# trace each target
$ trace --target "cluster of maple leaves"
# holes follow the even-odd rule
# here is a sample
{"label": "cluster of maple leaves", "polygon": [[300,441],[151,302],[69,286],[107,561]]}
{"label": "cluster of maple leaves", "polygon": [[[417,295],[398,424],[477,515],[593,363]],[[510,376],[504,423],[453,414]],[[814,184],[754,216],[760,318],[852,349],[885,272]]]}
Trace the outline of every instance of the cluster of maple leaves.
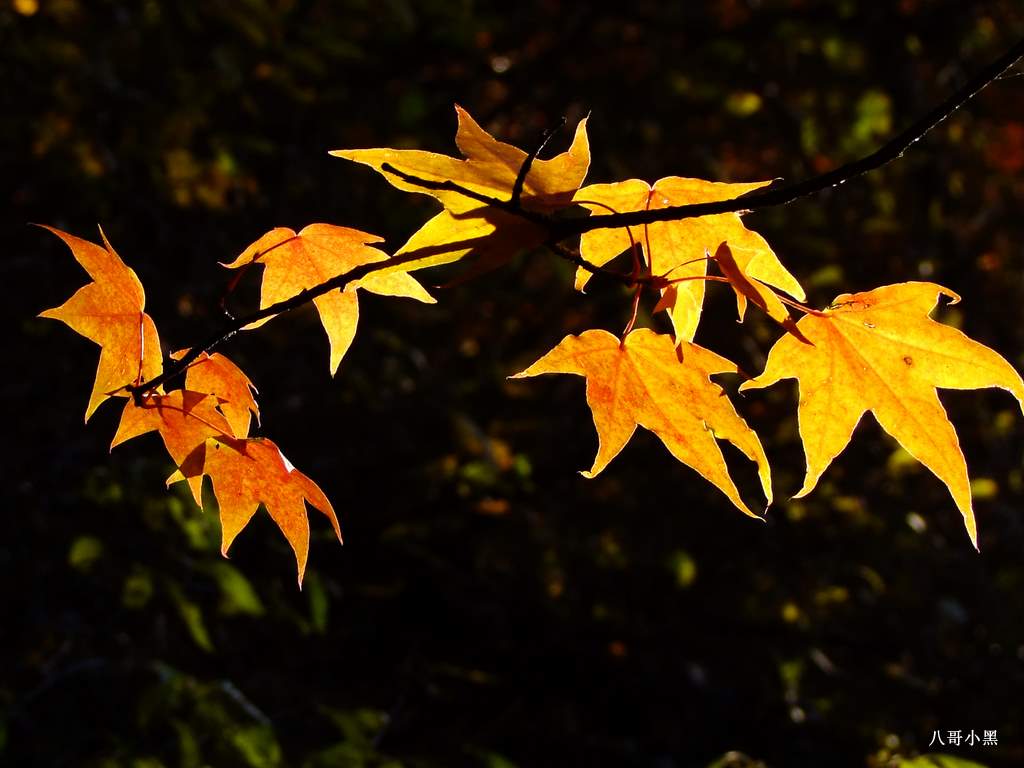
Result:
{"label": "cluster of maple leaves", "polygon": [[[788,377],[799,381],[798,420],[808,466],[799,497],[812,491],[822,473],[849,442],[859,419],[870,410],[884,429],[949,488],[974,545],[978,545],[966,463],[935,388],[1002,387],[1024,404],[1024,381],[997,352],[928,317],[942,294],[957,302],[954,292],[933,283],[907,282],[839,296],[824,311],[806,307],[804,290],[760,235],[746,228],[738,212],[648,223],[638,227],[607,225],[582,233],[578,254],[553,240],[548,222],[561,211],[584,208],[593,217],[738,198],[771,182],[730,184],[675,177],[581,186],[591,162],[585,120],[578,124],[570,149],[546,160],[495,139],[457,106],[459,159],[425,151],[388,149],[338,150],[331,154],[372,167],[399,189],[433,195],[444,207],[391,256],[373,246],[383,239],[358,230],[321,223],[300,230],[276,228],[261,237],[225,267],[238,270],[262,264],[261,309],[309,296],[315,304],[329,341],[331,374],[335,373],[356,332],[359,289],[432,303],[434,299],[408,272],[474,257],[468,277],[502,265],[520,251],[546,245],[578,265],[575,287],[582,292],[594,272],[606,272],[635,288],[633,319],[620,337],[596,328],[568,336],[516,378],[559,372],[583,376],[600,444],[593,466],[582,474],[593,478],[623,449],[638,425],[654,432],[678,460],[697,471],[748,515],[753,515],[735,487],[717,440],[728,440],[755,464],[768,505],[772,500],[770,468],[762,444],[711,375],[739,372],[736,364],[694,343],[708,282],[726,282],[735,292],[740,321],[752,303],[786,331],[770,351],[764,372],[740,385],[740,390],[766,387]],[[201,507],[203,476],[210,477],[222,524],[224,553],[262,504],[294,548],[301,585],[310,541],[306,502],[326,515],[341,540],[337,515],[317,484],[291,465],[270,439],[249,436],[252,417],[260,417],[252,383],[223,353],[173,353],[166,370],[156,327],[146,311],[142,284],[103,237],[102,247],[52,228],[93,279],[64,304],[40,315],[62,321],[102,347],[85,419],[108,397],[128,398],[111,447],[148,432],[158,431],[176,468],[167,483],[185,480]],[[646,290],[656,296],[655,310],[667,313],[671,334],[635,327],[636,307]],[[615,274],[604,266],[625,252],[632,256],[633,271]],[[184,372],[184,388],[166,391],[163,382]],[[264,316],[244,327],[254,329],[270,318]],[[358,267],[359,279],[343,280]]]}

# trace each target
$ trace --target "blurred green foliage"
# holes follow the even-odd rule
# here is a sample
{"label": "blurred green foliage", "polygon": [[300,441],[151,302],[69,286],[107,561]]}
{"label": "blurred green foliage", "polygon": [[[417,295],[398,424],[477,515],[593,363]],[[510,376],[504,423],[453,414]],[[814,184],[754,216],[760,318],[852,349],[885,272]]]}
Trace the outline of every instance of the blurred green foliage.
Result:
{"label": "blurred green foliage", "polygon": [[[0,4],[0,139],[3,167],[6,374],[0,381],[7,433],[0,585],[0,764],[16,766],[710,766],[1009,766],[1024,763],[1024,562],[1022,422],[1010,398],[996,392],[943,394],[973,472],[983,555],[974,554],[945,488],[867,422],[811,498],[786,502],[803,473],[791,387],[736,401],[768,446],[780,500],[763,526],[747,521],[647,435],[640,435],[597,481],[579,477],[596,444],[578,379],[506,380],[569,332],[622,326],[629,306],[617,285],[573,295],[569,265],[537,254],[463,287],[438,291],[438,307],[366,296],[358,339],[334,381],[327,376],[327,348],[312,312],[297,312],[225,347],[260,387],[266,433],[335,500],[347,539],[340,550],[317,519],[304,591],[296,591],[289,547],[262,514],[222,560],[217,521],[163,481],[170,471],[155,436],[107,454],[118,408],[106,405],[85,429],[79,420],[96,360],[93,346],[34,314],[65,299],[84,279],[60,244],[23,223],[37,220],[92,238],[98,220],[143,282],[164,342],[175,350],[208,333],[227,279],[219,266],[269,228],[327,221],[381,233],[396,248],[434,208],[325,153],[333,147],[404,146],[451,152],[455,101],[502,139],[529,146],[546,127],[591,113],[592,181],[684,175],[723,180],[810,176],[871,150],[1024,34],[1024,15],[1013,0],[631,2],[614,11],[550,0],[512,4],[346,0],[215,0],[203,3],[13,0]],[[1024,367],[1024,218],[1024,79],[1002,79],[891,166],[842,188],[750,219],[822,306],[839,293],[917,277],[949,285],[965,298],[946,318]],[[737,329],[729,294],[713,290],[698,340],[756,372],[778,330],[753,318]],[[923,757],[935,729],[998,729],[1000,744]],[[252,306],[255,286],[243,285],[233,308]]]}

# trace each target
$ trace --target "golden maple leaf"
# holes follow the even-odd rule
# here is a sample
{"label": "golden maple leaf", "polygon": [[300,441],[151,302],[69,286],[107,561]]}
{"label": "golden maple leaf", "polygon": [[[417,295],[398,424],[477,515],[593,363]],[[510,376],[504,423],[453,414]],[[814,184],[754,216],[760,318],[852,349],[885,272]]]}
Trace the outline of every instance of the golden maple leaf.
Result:
{"label": "golden maple leaf", "polygon": [[[453,182],[476,193],[504,201],[510,201],[516,179],[527,157],[526,152],[496,139],[480,127],[465,110],[456,105],[458,120],[456,143],[465,159],[419,150],[386,149],[336,150],[329,154],[373,167],[398,189],[432,195],[446,209],[430,220],[403,245],[395,255],[423,255],[403,265],[403,269],[416,269],[450,263],[474,253],[488,268],[500,265],[520,250],[541,245],[547,236],[545,228],[514,214],[448,189],[431,189],[402,178],[388,168],[395,169],[405,175],[432,182]],[[569,206],[589,167],[590,156],[585,119],[578,124],[570,150],[549,159],[534,159],[523,185],[519,204],[526,211],[545,213]]]}
{"label": "golden maple leaf", "polygon": [[807,342],[796,325],[784,303],[774,291],[758,279],[749,276],[748,272],[752,254],[744,249],[737,249],[735,256],[728,243],[722,243],[716,251],[713,258],[734,290],[736,296],[739,321],[743,322],[748,300],[785,328],[789,332],[802,341]]}
{"label": "golden maple leaf", "polygon": [[[739,213],[726,213],[651,224],[640,227],[592,230],[581,235],[580,255],[595,266],[602,266],[631,247],[631,242],[645,254],[652,275],[673,279],[702,277],[707,274],[706,252],[711,252],[726,240],[736,250],[742,249],[747,255],[746,271],[749,276],[786,292],[802,302],[805,297],[804,291],[761,236],[745,227]],[[666,177],[651,185],[639,179],[583,187],[573,196],[576,202],[596,216],[716,201],[729,200],[767,185],[769,181],[732,184],[677,177]],[[668,310],[677,340],[692,341],[698,324],[705,294],[705,280],[689,279],[665,288],[659,307]],[[592,275],[587,269],[581,266],[576,273],[576,289],[582,291]]]}
{"label": "golden maple leaf", "polygon": [[[264,265],[261,289],[261,309],[291,298],[304,290],[319,285],[362,264],[382,262],[388,260],[388,255],[368,244],[383,241],[380,237],[353,229],[326,224],[310,224],[297,233],[289,228],[275,228],[253,243],[226,267],[236,269],[255,263]],[[313,299],[330,343],[330,372],[334,374],[354,337],[359,317],[356,290],[360,288],[382,295],[409,297],[427,303],[436,302],[417,281],[403,270],[375,273],[349,285],[344,290],[334,289]],[[261,322],[246,327],[251,329],[260,326]]]}
{"label": "golden maple leaf", "polygon": [[639,424],[655,433],[678,460],[692,468],[717,487],[743,512],[752,515],[733,483],[716,438],[729,441],[757,465],[761,484],[769,504],[772,499],[769,465],[759,439],[736,412],[723,390],[708,378],[714,373],[737,372],[736,365],[715,353],[685,341],[678,348],[671,337],[640,328],[630,333],[623,341],[603,330],[589,330],[578,336],[569,335],[553,349],[513,379],[549,373],[567,373],[587,377],[586,395],[598,433],[599,447],[592,469],[581,473],[594,478],[622,450]]}
{"label": "golden maple leaf", "polygon": [[[259,421],[259,408],[253,395],[257,390],[245,373],[227,357],[221,353],[208,354],[204,352],[190,364],[186,372],[184,388],[193,392],[210,394],[216,398],[218,410],[222,412],[231,428],[231,434],[240,438],[248,436],[252,415]],[[178,360],[188,352],[187,348],[171,354],[172,359]]]}
{"label": "golden maple leaf", "polygon": [[103,247],[52,227],[43,226],[67,243],[73,255],[94,281],[81,288],[61,306],[44,311],[38,316],[59,320],[101,347],[96,376],[85,414],[86,422],[103,401],[114,395],[130,396],[125,387],[158,376],[162,370],[162,355],[156,327],[149,315],[144,312],[145,296],[141,283],[133,270],[125,265],[107,240],[101,228]]}
{"label": "golden maple leaf", "polygon": [[822,473],[849,442],[854,429],[864,413],[871,410],[881,427],[947,486],[963,516],[972,543],[977,547],[977,534],[966,464],[954,429],[937,395],[936,388],[961,389],[1000,387],[1014,394],[1024,411],[1024,381],[1002,356],[962,333],[927,317],[942,294],[958,302],[959,296],[942,286],[924,282],[910,282],[881,287],[867,292],[840,295],[822,315],[807,315],[796,324],[812,345],[802,343],[789,335],[781,337],[771,350],[763,373],[740,386],[741,390],[765,387],[785,378],[797,378],[800,389],[798,412],[799,428],[807,460],[806,478],[796,498],[811,493]]}
{"label": "golden maple leaf", "polygon": [[324,514],[331,523],[340,542],[342,538],[339,522],[332,505],[314,481],[291,465],[275,443],[265,438],[234,439],[218,437],[206,440],[194,449],[167,483],[186,479],[191,484],[205,475],[210,477],[218,504],[222,528],[222,554],[226,555],[233,541],[249,522],[261,503],[290,543],[296,558],[300,587],[308,558],[309,532],[306,502]]}

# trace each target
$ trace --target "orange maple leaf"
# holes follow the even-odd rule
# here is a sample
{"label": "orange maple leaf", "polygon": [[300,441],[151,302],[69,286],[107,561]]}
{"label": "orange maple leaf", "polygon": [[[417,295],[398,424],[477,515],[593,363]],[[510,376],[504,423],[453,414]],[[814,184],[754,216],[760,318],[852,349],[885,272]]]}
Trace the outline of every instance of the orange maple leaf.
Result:
{"label": "orange maple leaf", "polygon": [[[494,206],[485,204],[452,190],[424,188],[389,171],[386,166],[412,177],[434,182],[453,182],[474,192],[508,202],[518,174],[528,154],[520,149],[497,140],[481,128],[466,111],[456,105],[458,120],[456,143],[465,159],[419,150],[378,149],[336,150],[329,154],[373,167],[398,189],[432,195],[446,209],[430,220],[405,243],[396,255],[424,254],[404,268],[416,269],[450,263],[472,254],[478,255],[486,268],[500,265],[520,250],[540,245],[548,235],[545,228]],[[523,185],[519,204],[524,210],[545,213],[569,206],[591,163],[585,118],[578,124],[570,150],[549,159],[534,159]]]}
{"label": "orange maple leaf", "polygon": [[[276,228],[262,236],[226,267],[234,269],[257,263],[264,265],[260,302],[262,308],[293,297],[303,290],[319,285],[360,265],[387,261],[388,255],[368,244],[383,241],[380,237],[353,229],[326,224],[311,224],[297,233],[289,228]],[[413,298],[426,303],[436,302],[415,279],[404,271],[376,272],[348,286],[344,290],[334,289],[313,299],[328,337],[330,346],[330,372],[334,374],[354,337],[358,321],[357,287],[377,294]],[[263,323],[256,323],[247,327],[254,328]]]}
{"label": "orange maple leaf", "polygon": [[[248,436],[252,415],[259,421],[259,408],[253,395],[257,390],[245,373],[223,354],[215,352],[211,354],[203,353],[188,366],[185,379],[185,389],[198,393],[207,393],[215,397],[218,402],[217,408],[222,412],[231,428],[231,434],[239,438]],[[178,360],[190,351],[186,349],[172,353],[172,359]]]}
{"label": "orange maple leaf", "polygon": [[101,347],[97,372],[85,415],[86,422],[101,403],[112,396],[130,396],[125,387],[158,376],[162,370],[162,355],[156,327],[149,315],[144,312],[145,298],[143,288],[134,271],[125,265],[109,243],[101,228],[103,247],[49,226],[43,226],[67,243],[74,256],[94,281],[81,288],[60,307],[45,310],[38,316],[59,320]]}
{"label": "orange maple leaf", "polygon": [[[192,451],[209,437],[220,436],[232,436],[232,429],[229,423],[217,409],[218,399],[207,393],[184,390],[175,390],[169,393],[146,395],[138,406],[132,398],[127,401],[118,428],[111,444],[111,449],[132,438],[154,431],[159,433],[175,465],[180,466]],[[201,477],[189,477],[189,485],[195,501],[201,505]]]}
{"label": "orange maple leaf", "polygon": [[963,516],[972,543],[977,547],[977,534],[966,464],[954,429],[937,395],[936,388],[961,389],[999,387],[1010,391],[1024,407],[1024,381],[1003,357],[957,330],[927,317],[942,294],[958,302],[958,295],[934,283],[910,282],[881,287],[867,292],[840,295],[822,315],[806,315],[797,325],[814,346],[803,343],[786,334],[771,349],[764,373],[740,386],[740,390],[765,387],[785,378],[797,378],[800,389],[798,422],[807,462],[806,478],[796,498],[809,494],[826,468],[850,441],[854,429],[865,412],[872,411],[881,427],[947,486]]}
{"label": "orange maple leaf", "polygon": [[784,303],[776,293],[761,281],[748,275],[749,264],[753,254],[744,249],[738,249],[735,256],[728,243],[722,243],[716,251],[713,258],[736,293],[739,321],[743,322],[748,300],[753,303],[789,332],[805,343],[809,343],[797,327]]}
{"label": "orange maple leaf", "polygon": [[589,330],[578,336],[568,335],[561,343],[513,379],[549,373],[568,373],[587,377],[586,395],[598,433],[599,445],[593,468],[581,474],[594,478],[621,451],[639,424],[655,433],[678,460],[692,468],[717,487],[742,511],[753,516],[733,483],[716,438],[729,441],[757,465],[761,484],[769,504],[772,499],[769,465],[759,439],[736,412],[723,390],[708,378],[714,373],[737,372],[736,365],[715,353],[685,341],[677,348],[672,338],[643,328],[632,332],[622,341],[604,330]]}
{"label": "orange maple leaf", "polygon": [[226,556],[232,542],[253,517],[262,503],[290,544],[296,557],[300,588],[308,558],[309,526],[305,502],[316,508],[330,520],[338,539],[342,540],[340,526],[333,507],[316,483],[290,464],[276,445],[267,438],[234,439],[219,437],[207,440],[195,448],[182,464],[179,470],[169,478],[168,483],[186,479],[191,484],[205,475],[210,477],[218,504],[222,528],[222,553]]}
{"label": "orange maple leaf", "polygon": [[[725,241],[749,254],[746,274],[804,301],[805,295],[797,280],[786,270],[765,240],[757,233],[747,229],[738,213],[726,213],[651,224],[629,230],[624,228],[592,230],[581,235],[580,255],[595,266],[602,266],[631,247],[630,232],[634,243],[645,254],[651,274],[671,279],[699,278],[707,274],[706,254]],[[771,183],[767,181],[732,184],[677,177],[666,177],[651,185],[639,179],[582,187],[573,198],[594,216],[732,199]],[[668,310],[677,340],[692,341],[698,324],[705,294],[705,282],[700,279],[688,279],[663,289],[659,307]],[[590,271],[580,266],[576,276],[576,289],[582,291],[591,277]]]}

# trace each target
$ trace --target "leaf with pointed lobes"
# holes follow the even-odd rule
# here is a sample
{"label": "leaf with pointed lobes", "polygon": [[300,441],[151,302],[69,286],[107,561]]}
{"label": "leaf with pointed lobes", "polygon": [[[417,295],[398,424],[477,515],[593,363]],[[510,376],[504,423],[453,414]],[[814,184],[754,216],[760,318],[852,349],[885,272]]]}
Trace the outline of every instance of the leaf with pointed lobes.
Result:
{"label": "leaf with pointed lobes", "polygon": [[191,483],[205,475],[211,478],[214,495],[218,503],[222,528],[222,553],[225,557],[233,541],[249,522],[261,503],[287,539],[295,554],[298,571],[298,582],[301,587],[308,557],[309,531],[306,502],[317,509],[329,519],[338,538],[342,542],[340,526],[332,506],[319,487],[307,476],[292,466],[273,442],[265,438],[235,439],[219,437],[209,439],[197,446],[168,480],[168,484],[185,479]]}
{"label": "leaf with pointed lobes", "polygon": [[788,377],[799,380],[798,424],[807,462],[806,478],[796,498],[810,494],[822,473],[849,442],[857,424],[865,412],[872,411],[881,427],[947,486],[962,515],[972,543],[977,547],[977,533],[966,463],[955,431],[937,395],[936,388],[957,389],[1000,387],[1014,394],[1024,411],[1024,381],[1002,356],[953,328],[928,318],[942,294],[957,302],[960,296],[941,286],[921,281],[884,286],[867,292],[840,295],[822,315],[805,315],[797,325],[812,345],[805,344],[786,334],[771,349],[764,372],[741,386],[741,390],[766,387]]}
{"label": "leaf with pointed lobes", "polygon": [[124,264],[100,228],[103,246],[84,240],[52,227],[42,226],[66,242],[75,258],[94,281],[81,288],[61,306],[43,311],[39,316],[59,320],[101,347],[97,372],[85,415],[86,422],[101,403],[112,396],[130,396],[124,387],[154,378],[162,373],[162,354],[156,327],[149,315],[144,312],[145,302],[144,290],[135,272]]}
{"label": "leaf with pointed lobes", "polygon": [[[498,140],[482,129],[462,107],[455,105],[458,123],[455,141],[464,159],[421,150],[379,148],[334,150],[331,155],[366,165],[384,175],[388,182],[402,190],[431,195],[440,201],[446,210],[458,214],[478,208],[481,203],[456,191],[428,189],[382,168],[387,165],[411,176],[433,182],[452,182],[482,195],[507,201],[527,155],[523,150]],[[525,210],[549,212],[570,204],[589,167],[590,155],[585,120],[578,123],[570,150],[549,159],[535,159],[525,180],[520,200]]]}
{"label": "leaf with pointed lobes", "polygon": [[[297,233],[289,228],[275,228],[252,244],[232,262],[223,266],[234,269],[257,263],[264,265],[260,304],[264,308],[293,297],[302,291],[320,285],[361,265],[387,261],[388,255],[368,244],[382,241],[381,237],[349,228],[320,223],[307,226]],[[404,270],[370,275],[341,289],[334,289],[313,299],[330,344],[330,373],[335,374],[355,335],[359,315],[356,289],[360,288],[381,295],[413,298],[426,303],[436,302],[419,283]],[[262,322],[246,326],[250,329],[260,326]]]}
{"label": "leaf with pointed lobes", "polygon": [[722,388],[709,379],[712,374],[737,371],[736,365],[715,353],[685,341],[677,347],[672,337],[641,328],[632,332],[622,341],[604,330],[589,330],[578,336],[571,335],[514,379],[549,373],[567,373],[586,377],[586,396],[598,432],[599,446],[593,467],[582,475],[594,478],[622,450],[639,424],[656,434],[677,460],[691,467],[719,489],[744,513],[754,516],[739,495],[715,438],[729,441],[757,465],[762,487],[769,505],[772,499],[769,464],[759,439],[738,414]]}
{"label": "leaf with pointed lobes", "polygon": [[729,281],[736,294],[739,321],[743,322],[748,300],[804,343],[810,343],[799,330],[785,305],[775,292],[759,280],[748,276],[747,269],[753,254],[745,249],[738,249],[735,256],[728,244],[723,242],[716,251],[714,258],[723,274]]}
{"label": "leaf with pointed lobes", "polygon": [[480,216],[469,218],[442,211],[427,222],[395,253],[396,257],[415,258],[414,268],[418,269],[456,262],[471,256],[476,260],[456,281],[463,282],[500,267],[509,262],[517,253],[537,247],[547,239],[547,233],[542,227],[495,208],[488,206]]}
{"label": "leaf with pointed lobes", "polygon": [[[705,280],[698,279],[707,274],[707,254],[725,240],[735,249],[743,248],[748,254],[747,275],[779,289],[803,301],[806,295],[797,280],[786,270],[768,244],[759,234],[747,229],[738,213],[727,213],[654,223],[641,227],[593,230],[582,235],[580,247],[581,256],[596,266],[604,265],[631,247],[630,230],[634,242],[644,253],[652,275],[674,279],[691,278],[663,289],[659,307],[667,310],[677,340],[692,342],[700,319],[705,293]],[[683,177],[665,177],[651,185],[641,180],[635,179],[614,183],[590,185],[579,190],[573,199],[596,216],[709,202],[729,200],[765,186],[772,182],[721,183]],[[592,275],[587,269],[580,267],[576,275],[576,289],[582,291]]]}
{"label": "leaf with pointed lobes", "polygon": [[[204,352],[188,366],[185,379],[185,389],[200,393],[209,393],[217,399],[218,403],[217,407],[224,415],[231,428],[231,433],[237,437],[248,437],[252,415],[259,422],[259,409],[254,397],[257,389],[242,370],[223,354],[215,352],[210,354]],[[188,353],[188,348],[170,354],[173,360],[178,360]]]}
{"label": "leaf with pointed lobes", "polygon": [[[132,438],[154,431],[159,433],[170,456],[176,466],[180,466],[194,449],[210,437],[232,435],[231,425],[217,409],[218,399],[207,393],[184,390],[175,390],[163,395],[157,394],[146,395],[141,405],[136,405],[132,398],[127,401],[116,433],[111,445],[111,449]],[[189,477],[190,489],[197,503],[201,505],[201,477],[195,478]]]}
{"label": "leaf with pointed lobes", "polygon": [[[548,235],[544,227],[496,207],[468,197],[456,191],[429,189],[402,178],[384,167],[389,166],[410,176],[433,182],[453,182],[474,192],[508,202],[517,177],[527,157],[526,152],[496,139],[481,128],[465,110],[456,105],[458,120],[456,143],[465,159],[419,150],[373,149],[331,151],[332,155],[371,166],[399,189],[431,195],[441,202],[445,209],[422,226],[396,254],[406,256],[423,254],[406,265],[405,269],[418,269],[451,263],[472,255],[480,258],[476,271],[481,272],[505,264],[517,251],[542,245]],[[524,210],[548,213],[570,205],[574,194],[584,179],[591,163],[585,118],[578,123],[570,149],[549,159],[534,159],[524,182],[519,202]]]}

